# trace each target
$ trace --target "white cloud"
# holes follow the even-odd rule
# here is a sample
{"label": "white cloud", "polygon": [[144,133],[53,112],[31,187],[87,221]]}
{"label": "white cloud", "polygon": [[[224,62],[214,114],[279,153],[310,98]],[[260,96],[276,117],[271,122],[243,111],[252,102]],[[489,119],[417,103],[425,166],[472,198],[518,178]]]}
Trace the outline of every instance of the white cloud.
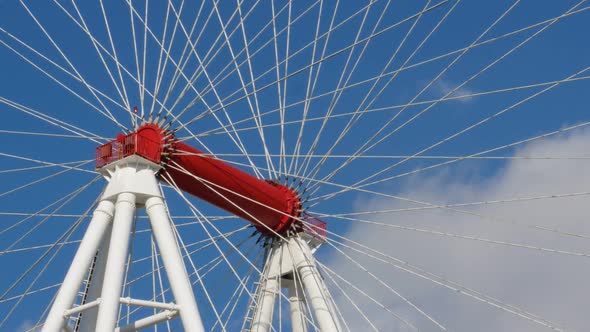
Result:
{"label": "white cloud", "polygon": [[[444,79],[440,79],[434,83],[432,88],[436,95],[440,95],[439,97],[445,96],[452,91],[454,91],[449,97],[457,97],[473,95],[476,92],[470,88],[464,87],[459,88],[455,91],[459,84]],[[454,99],[457,101],[463,103],[469,103],[474,97],[463,97],[465,98],[460,98]]]}
{"label": "white cloud", "polygon": [[[589,324],[590,289],[587,285],[590,274],[590,258],[525,249],[359,223],[355,223],[346,236],[370,247],[419,266],[430,272],[435,273],[552,321],[569,330],[585,330]],[[376,215],[369,219],[389,224],[415,227],[545,248],[550,248],[590,254],[590,240],[572,236],[564,236],[548,231],[540,231],[522,225],[534,225],[590,236],[590,195],[519,202],[481,205],[462,209],[493,218],[484,220],[475,216],[441,209]],[[402,184],[391,184],[391,191],[401,196],[439,204],[484,201],[590,191],[590,160],[570,159],[548,160],[529,160],[518,159],[509,161],[493,176],[485,178],[477,177],[477,170],[485,165],[482,160],[474,167],[455,169],[451,172],[416,176]],[[403,272],[391,266],[361,255],[347,251],[352,257],[451,331],[544,331],[542,326]],[[333,251],[329,264],[344,277],[416,325],[422,331],[441,331],[437,327],[344,257]],[[530,144],[517,151],[516,156],[540,156],[563,157],[590,155],[590,131],[580,131],[572,135]],[[392,316],[349,287],[344,287],[378,328],[385,331],[396,331],[396,323]],[[355,209],[362,211],[404,208],[410,205],[386,199],[361,197]],[[331,286],[334,296],[349,319],[353,331],[367,330],[367,323],[338,291]],[[334,228],[338,220],[331,220],[328,227]],[[521,225],[512,225],[509,221],[516,221]]]}
{"label": "white cloud", "polygon": [[16,332],[26,332],[37,331],[40,329],[34,329],[35,325],[34,322],[27,320],[23,322],[16,328]]}

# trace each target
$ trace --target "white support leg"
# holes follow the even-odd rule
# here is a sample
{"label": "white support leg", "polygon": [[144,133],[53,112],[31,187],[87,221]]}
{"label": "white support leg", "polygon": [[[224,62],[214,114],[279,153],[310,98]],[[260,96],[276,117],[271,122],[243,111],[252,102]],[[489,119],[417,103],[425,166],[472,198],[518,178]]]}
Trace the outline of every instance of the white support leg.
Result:
{"label": "white support leg", "polygon": [[179,313],[185,332],[201,332],[205,330],[203,326],[187,271],[169,219],[164,201],[159,197],[149,197],[145,204],[147,213],[149,217],[154,237],[156,241],[170,284],[176,302],[179,306]]}
{"label": "white support leg", "polygon": [[297,279],[292,281],[287,284],[289,300],[292,329],[293,332],[307,332],[307,322],[306,317],[305,296],[304,291]]}
{"label": "white support leg", "polygon": [[50,311],[41,332],[59,332],[64,328],[66,321],[64,318],[64,312],[72,307],[73,303],[95,255],[100,245],[106,231],[113,217],[114,204],[107,200],[103,200],[98,205],[94,213],[93,217],[74,257]]}
{"label": "white support leg", "polygon": [[[86,300],[86,304],[100,298],[102,289],[108,255],[110,240],[112,232],[112,224],[108,227],[99,250],[93,273],[91,277],[90,283]],[[94,332],[96,324],[98,311],[98,305],[85,311],[81,314],[78,332]]]}
{"label": "white support leg", "polygon": [[280,246],[273,246],[270,251],[268,261],[260,280],[259,292],[256,297],[257,302],[250,330],[252,332],[267,332],[271,330],[276,297],[280,291],[279,286],[278,278],[280,278],[279,274],[281,257],[280,252]]}
{"label": "white support leg", "polygon": [[[109,181],[97,208],[50,311],[42,332],[60,332],[64,330],[71,330],[66,324],[65,313],[76,314],[83,311],[79,332],[106,332],[134,330],[180,316],[185,332],[203,332],[204,328],[198,311],[193,291],[165,204],[162,198],[156,175],[161,167],[136,155],[132,155],[104,167],[100,171]],[[177,304],[158,314],[137,321],[132,325],[116,328],[123,286],[125,266],[129,247],[131,229],[136,209],[136,202],[139,207],[145,205],[150,221],[154,237],[158,246],[173,294]],[[71,309],[98,248],[101,247],[94,272],[88,290],[87,305]],[[135,304],[142,305],[148,302],[139,300]]]}
{"label": "white support leg", "polygon": [[117,199],[116,208],[109,248],[107,261],[101,296],[101,303],[99,307],[96,328],[96,332],[110,332],[114,330],[117,324],[118,311],[120,303],[126,259],[127,257],[131,230],[135,212],[135,204],[136,198],[135,194],[129,193],[120,193]]}
{"label": "white support leg", "polygon": [[340,317],[335,303],[326,285],[322,279],[322,287],[325,300],[326,299],[330,313],[331,313],[335,323],[338,331],[343,331],[339,317]]}
{"label": "white support leg", "polygon": [[251,332],[266,332],[271,330],[275,301],[277,295],[279,291],[278,277],[272,277],[265,281],[262,281],[260,295],[257,299],[256,309],[251,326]]}
{"label": "white support leg", "polygon": [[324,287],[323,280],[318,271],[315,265],[315,261],[308,245],[306,242],[297,237],[291,237],[288,242],[288,247],[293,260],[294,265],[298,274],[302,281],[308,296],[318,324],[322,332],[339,331],[336,313],[332,311],[332,307],[329,303],[327,296],[323,291]]}

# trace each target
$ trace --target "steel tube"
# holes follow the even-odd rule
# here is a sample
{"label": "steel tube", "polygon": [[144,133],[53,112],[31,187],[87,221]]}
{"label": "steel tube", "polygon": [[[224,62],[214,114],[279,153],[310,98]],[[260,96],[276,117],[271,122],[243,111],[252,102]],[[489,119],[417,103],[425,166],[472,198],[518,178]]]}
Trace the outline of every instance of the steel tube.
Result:
{"label": "steel tube", "polygon": [[177,304],[171,303],[166,303],[151,301],[136,299],[126,297],[120,299],[120,303],[130,305],[147,307],[152,308],[168,310],[177,310],[178,308]]}
{"label": "steel tube", "polygon": [[287,287],[288,291],[290,310],[292,329],[293,332],[307,332],[306,310],[305,305],[305,296],[303,288],[300,285],[297,276],[296,279],[289,283]]}
{"label": "steel tube", "polygon": [[74,257],[50,311],[41,332],[60,332],[65,325],[66,321],[64,317],[64,312],[72,307],[74,301],[80,287],[85,277],[107,229],[113,217],[114,205],[111,201],[103,200],[98,205],[95,211],[92,219],[76,253]]}
{"label": "steel tube", "polygon": [[169,219],[164,201],[159,197],[149,197],[145,204],[147,213],[149,217],[154,238],[155,238],[174,297],[179,308],[179,313],[185,332],[203,332],[204,329],[189,278]]}
{"label": "steel tube", "polygon": [[258,293],[256,297],[255,310],[252,321],[250,331],[255,332],[266,332],[271,331],[271,329],[276,298],[280,291],[278,282],[281,256],[281,246],[274,246],[269,253],[269,257],[262,275],[260,279],[260,284]]}
{"label": "steel tube", "polygon": [[[108,254],[111,234],[112,234],[112,223],[109,225],[104,237],[103,236],[102,244],[98,252],[94,270],[89,281],[90,283],[86,300],[88,302],[93,301],[100,298],[103,284],[104,276]],[[81,316],[79,325],[78,332],[94,332],[96,324],[98,311],[98,307],[92,307],[84,312]]]}
{"label": "steel tube", "polygon": [[79,306],[65,311],[64,313],[64,317],[68,317],[82,312],[95,307],[99,305],[100,303],[100,298],[96,300],[92,301]]}
{"label": "steel tube", "polygon": [[132,323],[116,329],[113,331],[118,332],[131,332],[138,331],[145,328],[155,325],[159,323],[173,319],[174,317],[178,315],[178,311],[174,310],[168,310],[161,312],[154,315],[143,318]]}
{"label": "steel tube", "polygon": [[121,296],[125,266],[128,250],[131,230],[135,212],[135,205],[136,197],[134,194],[125,192],[118,195],[116,206],[112,232],[110,240],[107,262],[101,295],[101,303],[99,307],[96,325],[96,332],[109,332],[115,329],[117,322],[120,296]]}
{"label": "steel tube", "polygon": [[[292,217],[297,217],[299,213],[299,197],[284,186],[275,186],[236,168],[181,142],[177,142],[173,145],[176,151],[171,157],[171,161],[179,165],[185,171],[177,169],[172,165],[165,169],[180,189],[208,202],[235,215],[252,222],[261,232],[269,234],[280,232],[293,221]],[[215,183],[213,187],[210,183]]]}
{"label": "steel tube", "polygon": [[327,295],[323,292],[324,286],[323,281],[315,266],[315,262],[310,249],[306,242],[297,237],[293,237],[288,240],[288,247],[293,259],[293,264],[296,268],[298,274],[302,281],[308,296],[309,301],[315,314],[316,321],[321,331],[326,332],[339,331],[336,313],[332,312]]}

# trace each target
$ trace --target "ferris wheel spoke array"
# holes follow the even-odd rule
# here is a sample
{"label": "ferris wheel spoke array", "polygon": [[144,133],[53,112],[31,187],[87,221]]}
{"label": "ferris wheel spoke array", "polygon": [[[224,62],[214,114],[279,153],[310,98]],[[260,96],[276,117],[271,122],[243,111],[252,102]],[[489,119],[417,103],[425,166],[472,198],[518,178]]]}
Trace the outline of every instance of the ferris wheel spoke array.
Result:
{"label": "ferris wheel spoke array", "polygon": [[[588,0],[571,0],[543,5],[521,0],[475,4],[462,0],[382,1],[197,1],[183,0],[153,1],[37,2],[23,0],[0,5],[0,58],[7,72],[0,81],[0,110],[4,110],[0,205],[0,260],[8,268],[0,284],[0,329],[15,331],[71,331],[155,329],[169,331],[320,331],[579,330],[586,324],[577,308],[587,307],[587,293],[579,276],[587,274],[590,235],[583,221],[588,200],[588,117],[584,107],[590,69],[582,31],[588,30]],[[106,204],[116,206],[96,233],[91,210]]]}

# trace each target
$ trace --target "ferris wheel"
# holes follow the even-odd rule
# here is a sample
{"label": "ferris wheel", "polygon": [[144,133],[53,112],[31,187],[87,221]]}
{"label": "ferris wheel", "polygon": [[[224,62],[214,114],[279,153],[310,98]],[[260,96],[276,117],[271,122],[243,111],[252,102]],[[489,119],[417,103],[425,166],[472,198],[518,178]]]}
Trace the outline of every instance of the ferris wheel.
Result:
{"label": "ferris wheel", "polygon": [[0,1],[0,135],[2,139],[0,150],[0,331],[425,331],[575,331],[587,329],[590,288],[585,285],[590,271],[590,98],[590,3],[586,1],[478,1],[456,0],[290,1],[276,0],[226,1],[158,0],[88,1]]}

